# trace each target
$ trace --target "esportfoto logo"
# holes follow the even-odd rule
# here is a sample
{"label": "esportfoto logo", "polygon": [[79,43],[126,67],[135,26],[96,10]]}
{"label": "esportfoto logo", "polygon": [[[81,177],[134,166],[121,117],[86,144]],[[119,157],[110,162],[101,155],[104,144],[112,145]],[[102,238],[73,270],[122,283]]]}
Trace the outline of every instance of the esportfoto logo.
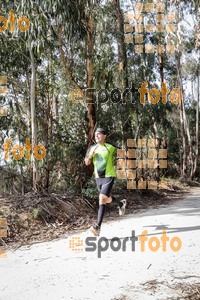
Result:
{"label": "esportfoto logo", "polygon": [[17,18],[15,15],[14,10],[10,10],[10,12],[8,17],[6,20],[6,17],[2,16],[0,16],[0,33],[6,32],[4,31],[8,29],[8,23],[9,25],[9,30],[10,32],[14,32],[15,30],[15,25],[16,21],[17,21],[17,25],[18,29],[22,32],[26,32],[29,28],[30,27],[30,23],[29,19],[25,16],[22,16],[17,20]]}
{"label": "esportfoto logo", "polygon": [[182,246],[182,242],[180,238],[176,236],[170,239],[166,234],[166,230],[162,230],[162,234],[160,238],[153,236],[148,239],[148,231],[145,229],[139,237],[135,236],[135,230],[132,230],[132,234],[131,237],[127,237],[123,238],[113,237],[112,239],[108,239],[105,237],[96,238],[98,237],[87,237],[85,240],[85,245],[83,240],[79,237],[72,237],[69,241],[69,248],[74,252],[82,252],[84,251],[89,252],[93,252],[97,251],[97,258],[101,258],[102,253],[110,249],[115,252],[121,251],[124,252],[126,251],[127,242],[131,241],[131,251],[135,252],[135,242],[138,241],[140,242],[140,252],[144,252],[148,249],[153,252],[157,252],[161,246],[162,252],[166,252],[170,249],[174,252],[178,252]]}
{"label": "esportfoto logo", "polygon": [[[1,218],[0,216],[0,241],[2,237],[3,238],[7,237],[7,229],[8,225],[7,224],[7,219],[5,218]],[[6,251],[4,247],[5,246],[1,246],[1,240],[0,242],[0,258],[6,257]]]}
{"label": "esportfoto logo", "polygon": [[[0,96],[3,95],[1,96],[6,96],[8,92],[7,85],[7,76],[0,76]],[[6,106],[0,106],[0,117],[7,116],[8,114],[8,110]]]}
{"label": "esportfoto logo", "polygon": [[144,82],[138,89],[134,87],[133,83],[131,84],[131,88],[127,88],[122,91],[118,88],[110,89],[101,89],[98,91],[94,88],[88,88],[81,91],[77,89],[71,89],[69,93],[69,100],[75,103],[81,103],[84,99],[87,104],[91,104],[95,102],[98,108],[98,103],[104,104],[111,100],[112,103],[117,104],[121,103],[123,105],[127,103],[127,99],[125,98],[130,97],[132,104],[136,100],[138,100],[134,98],[134,92],[138,91],[140,104],[145,105],[147,102],[154,105],[158,104],[161,101],[165,106],[169,101],[177,106],[181,102],[182,98],[182,93],[180,89],[174,88],[170,91],[167,86],[166,82],[162,82],[160,89],[155,88],[148,89],[148,82]]}
{"label": "esportfoto logo", "polygon": [[[161,2],[155,3],[136,3],[135,6],[134,13],[128,13],[124,14],[124,39],[125,43],[135,44],[135,51],[137,54],[148,53],[152,53],[156,52],[160,54],[165,52],[169,55],[175,54],[175,46],[172,37],[176,36],[175,35],[176,27],[176,16],[174,12],[170,13],[166,13],[166,4]],[[158,45],[153,45],[150,41],[154,36],[158,41]],[[162,42],[166,40],[165,44]]]}
{"label": "esportfoto logo", "polygon": [[167,188],[166,184],[160,179],[161,175],[159,171],[167,168],[167,149],[161,148],[159,147],[161,146],[158,139],[147,139],[143,138],[138,140],[132,139],[127,139],[127,149],[117,149],[117,178],[121,180],[127,180],[127,189],[160,189]]}

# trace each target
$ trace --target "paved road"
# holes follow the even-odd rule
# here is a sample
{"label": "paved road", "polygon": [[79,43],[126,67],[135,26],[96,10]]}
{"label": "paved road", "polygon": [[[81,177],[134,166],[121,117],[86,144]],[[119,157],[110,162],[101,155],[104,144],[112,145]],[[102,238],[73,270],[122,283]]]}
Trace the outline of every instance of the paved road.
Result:
{"label": "paved road", "polygon": [[[119,299],[121,295],[126,295],[126,299],[169,299],[180,299],[180,290],[172,288],[175,284],[186,283],[200,283],[200,242],[199,238],[200,224],[200,189],[194,189],[192,194],[185,199],[176,202],[169,206],[162,206],[144,213],[127,215],[112,222],[104,223],[102,229],[102,238],[91,241],[89,232],[80,232],[61,240],[32,245],[31,247],[23,247],[14,252],[8,252],[7,258],[0,258],[0,300],[58,300],[62,299],[85,300],[104,300]],[[162,250],[164,241],[161,240],[164,229],[170,241],[166,241],[166,251]],[[83,251],[73,251],[69,246],[69,241],[76,241],[75,248]],[[102,245],[95,251],[85,251],[97,245]],[[78,245],[76,240],[72,238],[80,238],[83,242],[83,246]],[[140,239],[134,242],[134,238],[130,239],[133,234]],[[103,251],[104,247],[108,247],[107,251]],[[114,242],[113,237],[119,238]],[[127,247],[123,252],[123,245]],[[146,239],[143,243],[141,239]]]}

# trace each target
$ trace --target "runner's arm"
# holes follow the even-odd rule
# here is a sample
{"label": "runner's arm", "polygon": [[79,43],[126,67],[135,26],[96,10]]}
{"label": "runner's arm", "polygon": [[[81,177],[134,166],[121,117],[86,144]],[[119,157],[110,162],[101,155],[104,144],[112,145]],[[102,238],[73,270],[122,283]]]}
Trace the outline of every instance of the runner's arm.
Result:
{"label": "runner's arm", "polygon": [[86,165],[87,165],[87,166],[91,164],[94,154],[95,156],[95,151],[97,147],[92,146],[88,151],[84,160]]}
{"label": "runner's arm", "polygon": [[88,165],[86,166],[90,165],[93,157],[87,157],[89,158],[85,158],[85,160],[84,160],[86,165]]}

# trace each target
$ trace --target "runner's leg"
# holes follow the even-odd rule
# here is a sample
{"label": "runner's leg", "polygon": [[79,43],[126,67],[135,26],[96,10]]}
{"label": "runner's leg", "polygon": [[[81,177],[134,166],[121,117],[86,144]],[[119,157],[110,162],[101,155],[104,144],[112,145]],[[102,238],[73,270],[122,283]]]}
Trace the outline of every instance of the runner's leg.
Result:
{"label": "runner's leg", "polygon": [[103,217],[105,213],[105,204],[101,203],[103,204],[99,204],[104,201],[101,201],[101,195],[100,197],[101,193],[102,185],[103,181],[101,179],[97,178],[96,177],[96,182],[97,188],[100,194],[99,195],[99,203],[98,216],[98,220],[97,222],[98,228],[96,228],[100,230],[101,222],[102,224]]}
{"label": "runner's leg", "polygon": [[110,202],[119,207],[122,207],[123,205],[123,203],[114,196],[110,196],[108,199],[112,198],[111,199],[111,201]]}
{"label": "runner's leg", "polygon": [[106,208],[106,204],[101,204],[99,205],[98,214],[98,223],[97,223],[100,229],[102,223]]}
{"label": "runner's leg", "polygon": [[[98,217],[98,225],[100,229],[102,223],[106,208],[106,204],[110,195],[111,190],[114,182],[114,178],[110,177],[106,178],[98,178],[96,181],[98,186],[100,187],[99,204]],[[100,186],[100,182],[101,184],[101,188]]]}

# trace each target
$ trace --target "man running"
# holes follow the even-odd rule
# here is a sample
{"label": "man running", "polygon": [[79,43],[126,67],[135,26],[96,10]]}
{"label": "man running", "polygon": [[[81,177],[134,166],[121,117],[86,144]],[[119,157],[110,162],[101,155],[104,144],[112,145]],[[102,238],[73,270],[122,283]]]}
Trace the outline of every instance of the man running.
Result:
{"label": "man running", "polygon": [[97,144],[90,147],[86,155],[85,164],[89,165],[92,161],[94,165],[94,171],[96,182],[97,187],[99,192],[99,200],[98,219],[97,224],[90,227],[90,231],[96,236],[99,236],[101,226],[105,212],[106,204],[111,202],[119,207],[119,216],[124,215],[125,211],[126,204],[126,200],[124,199],[120,201],[113,196],[111,196],[111,192],[114,182],[116,175],[114,164],[114,157],[116,153],[116,148],[110,144],[105,142],[106,138],[106,131],[102,128],[98,128],[95,132],[95,140]]}

